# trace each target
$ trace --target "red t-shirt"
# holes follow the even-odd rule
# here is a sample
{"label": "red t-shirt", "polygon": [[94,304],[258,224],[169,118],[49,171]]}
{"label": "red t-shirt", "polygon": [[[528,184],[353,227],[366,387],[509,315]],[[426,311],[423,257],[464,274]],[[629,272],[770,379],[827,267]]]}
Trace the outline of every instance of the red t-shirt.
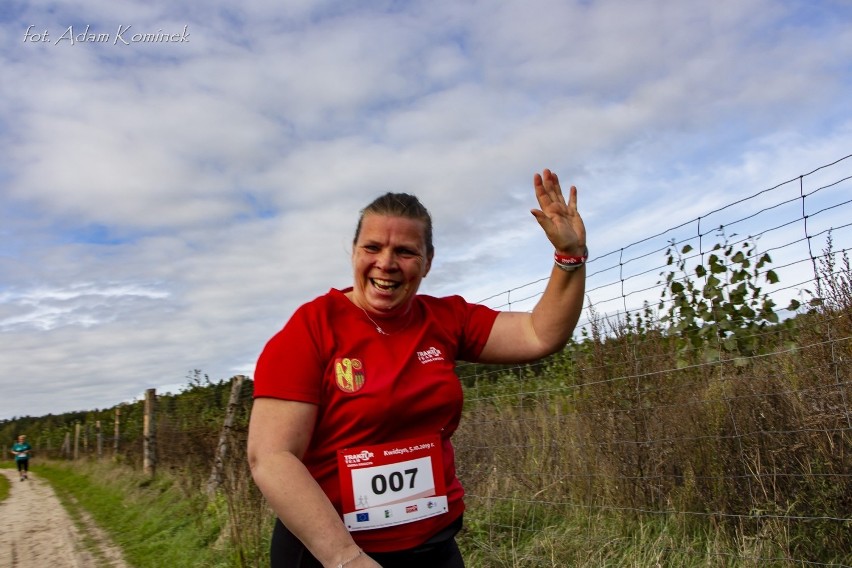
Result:
{"label": "red t-shirt", "polygon": [[[342,449],[393,442],[430,435],[441,435],[444,475],[449,507],[449,513],[397,526],[354,532],[355,541],[367,551],[380,552],[411,548],[419,545],[457,519],[464,509],[462,487],[455,474],[454,453],[450,440],[459,423],[463,401],[462,389],[454,368],[457,360],[476,361],[485,345],[498,312],[484,306],[469,303],[459,296],[440,298],[417,294],[413,301],[411,319],[406,327],[390,335],[382,335],[361,309],[352,303],[340,290],[332,289],[329,293],[301,306],[283,328],[268,342],[258,360],[254,377],[254,396],[292,400],[316,404],[319,410],[313,436],[303,461],[338,511],[342,511],[337,452]],[[354,361],[360,366],[356,375],[345,375],[340,387],[338,381],[342,364],[349,365]]]}

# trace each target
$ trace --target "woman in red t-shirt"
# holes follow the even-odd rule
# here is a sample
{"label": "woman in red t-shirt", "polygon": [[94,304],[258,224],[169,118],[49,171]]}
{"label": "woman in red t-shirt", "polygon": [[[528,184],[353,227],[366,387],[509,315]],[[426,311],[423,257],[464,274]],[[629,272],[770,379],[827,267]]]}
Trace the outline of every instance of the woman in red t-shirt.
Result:
{"label": "woman in red t-shirt", "polygon": [[573,186],[566,201],[556,175],[547,169],[533,178],[539,208],[531,211],[555,249],[554,266],[546,290],[531,313],[499,312],[467,302],[459,296],[437,298],[417,293],[421,281],[429,272],[434,253],[431,216],[414,195],[388,192],[362,210],[353,241],[353,286],[340,290],[334,289],[300,307],[264,348],[255,370],[255,398],[249,429],[248,452],[253,478],[278,516],[272,543],[272,567],[420,568],[461,568],[464,564],[454,538],[462,523],[463,490],[455,474],[454,453],[450,439],[458,425],[462,407],[462,391],[454,369],[457,360],[491,363],[523,362],[538,359],[561,349],[572,335],[582,308],[585,283],[586,237]]}

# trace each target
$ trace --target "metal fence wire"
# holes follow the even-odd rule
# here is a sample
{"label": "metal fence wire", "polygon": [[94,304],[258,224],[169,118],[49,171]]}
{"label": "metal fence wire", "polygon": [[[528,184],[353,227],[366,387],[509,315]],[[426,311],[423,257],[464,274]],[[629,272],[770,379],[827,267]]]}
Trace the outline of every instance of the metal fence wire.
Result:
{"label": "metal fence wire", "polygon": [[[473,537],[478,548],[496,551],[512,549],[510,566],[552,566],[553,543],[565,536],[566,518],[603,549],[625,543],[605,527],[614,518],[678,526],[686,535],[695,523],[720,529],[737,544],[722,551],[695,551],[714,565],[852,566],[852,422],[849,360],[852,356],[852,287],[848,253],[852,234],[852,154],[676,226],[590,259],[587,268],[587,303],[575,339],[564,352],[535,364],[506,367],[460,366],[466,386],[466,415],[455,438],[460,472],[470,513],[484,527]],[[771,300],[778,323],[737,329],[749,350],[723,341],[734,332],[719,327],[701,343],[690,342],[687,327],[672,327],[685,312],[671,292],[673,282],[691,282],[701,301],[713,262],[720,263],[716,292],[730,300],[743,282],[743,265],[753,286],[742,302]],[[500,309],[531,310],[547,282],[545,277],[486,298],[483,303]],[[674,554],[688,555],[693,545],[688,538],[673,538],[667,548]],[[707,316],[692,331],[714,324]]]}

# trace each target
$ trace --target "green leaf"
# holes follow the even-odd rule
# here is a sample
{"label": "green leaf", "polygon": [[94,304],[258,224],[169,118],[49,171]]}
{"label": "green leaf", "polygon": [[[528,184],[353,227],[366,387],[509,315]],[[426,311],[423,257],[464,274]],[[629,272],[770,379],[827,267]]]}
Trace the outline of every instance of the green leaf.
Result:
{"label": "green leaf", "polygon": [[710,269],[712,274],[718,274],[726,272],[727,268],[719,261],[718,257],[716,257],[714,262],[714,257],[711,256],[710,261]]}
{"label": "green leaf", "polygon": [[708,273],[707,272],[706,268],[702,265],[697,265],[695,271],[697,276],[701,278],[706,277],[704,276]]}
{"label": "green leaf", "polygon": [[690,245],[688,244],[684,246],[681,251],[682,254],[686,254],[692,251],[693,249],[694,248]]}
{"label": "green leaf", "polygon": [[773,284],[777,284],[780,281],[777,275],[773,270],[770,270],[766,272],[766,279],[769,283]]}
{"label": "green leaf", "polygon": [[795,299],[792,299],[786,309],[789,311],[794,311],[798,310],[801,305],[800,302]]}

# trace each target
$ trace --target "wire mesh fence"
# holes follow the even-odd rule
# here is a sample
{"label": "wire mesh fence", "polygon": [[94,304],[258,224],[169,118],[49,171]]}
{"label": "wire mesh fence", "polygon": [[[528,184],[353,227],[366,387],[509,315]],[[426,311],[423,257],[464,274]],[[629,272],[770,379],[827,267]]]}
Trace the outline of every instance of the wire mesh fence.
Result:
{"label": "wire mesh fence", "polygon": [[[564,353],[533,365],[494,368],[460,367],[467,389],[466,417],[456,437],[459,467],[471,514],[486,510],[481,528],[471,537],[474,556],[489,557],[495,565],[522,566],[593,565],[588,558],[568,560],[557,544],[571,537],[567,525],[601,551],[625,546],[624,537],[605,528],[612,521],[646,523],[679,535],[664,546],[670,562],[703,560],[711,565],[852,566],[852,396],[849,361],[852,354],[852,300],[847,244],[852,243],[852,155],[589,261],[587,311],[576,340]],[[732,305],[746,279],[752,286],[737,308],[752,301],[770,306],[778,318],[753,310],[751,317],[767,316],[766,326],[735,326],[746,320],[705,310],[693,328],[682,324],[690,305],[706,301],[711,293]],[[484,300],[495,308],[525,309],[535,303],[546,280],[531,282]],[[688,536],[696,526],[715,527],[732,539],[727,547],[694,549]],[[692,342],[687,335],[707,327],[714,327],[703,343]],[[692,289],[692,297],[672,293]]]}

